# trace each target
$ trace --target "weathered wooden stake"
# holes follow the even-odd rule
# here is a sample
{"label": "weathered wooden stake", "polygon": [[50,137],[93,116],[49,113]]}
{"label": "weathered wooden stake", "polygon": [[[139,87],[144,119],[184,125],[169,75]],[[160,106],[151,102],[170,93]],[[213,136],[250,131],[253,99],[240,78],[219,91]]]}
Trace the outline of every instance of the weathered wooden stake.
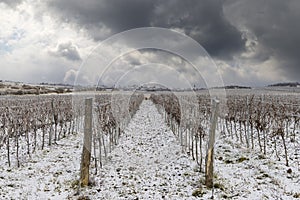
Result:
{"label": "weathered wooden stake", "polygon": [[219,101],[215,99],[213,100],[212,113],[211,120],[211,124],[209,132],[209,141],[208,145],[206,161],[205,174],[205,184],[208,188],[212,188],[213,186],[213,173],[214,155],[214,151],[215,137],[215,133],[218,117]]}
{"label": "weathered wooden stake", "polygon": [[85,111],[84,130],[84,142],[82,154],[81,159],[81,167],[80,180],[81,186],[88,186],[89,180],[89,170],[91,154],[92,134],[92,111],[93,105],[92,107],[93,101],[94,100],[90,98],[85,100]]}

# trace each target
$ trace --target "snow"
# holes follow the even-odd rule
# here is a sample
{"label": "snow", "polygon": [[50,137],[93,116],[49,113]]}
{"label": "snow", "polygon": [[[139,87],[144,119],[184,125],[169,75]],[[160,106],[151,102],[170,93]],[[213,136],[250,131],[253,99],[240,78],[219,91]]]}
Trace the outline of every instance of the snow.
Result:
{"label": "snow", "polygon": [[[254,150],[236,146],[236,142],[234,142],[229,139],[223,139],[218,142],[216,150],[216,162],[215,173],[224,179],[224,185],[226,185],[228,194],[235,197],[231,199],[281,199],[285,200],[292,199],[294,195],[300,195],[300,174],[299,161],[297,159],[290,160],[290,167],[285,166],[283,155],[281,160],[276,159],[272,152],[269,151],[267,155],[264,155],[259,152]],[[298,155],[297,149],[290,142],[289,149],[290,154]],[[291,173],[287,173],[289,169],[291,169]],[[299,143],[297,143],[299,149]],[[238,159],[243,159],[243,161]]]}
{"label": "snow", "polygon": [[144,101],[141,105],[135,116],[130,123],[116,148],[112,151],[109,161],[101,171],[100,175],[95,178],[96,183],[100,183],[97,187],[84,191],[83,194],[93,199],[186,199],[197,199],[192,197],[192,193],[197,187],[200,176],[194,169],[197,165],[192,161],[181,151],[181,147],[173,134],[163,121],[162,116],[160,115],[151,101]]}
{"label": "snow", "polygon": [[[82,134],[71,135],[57,142],[59,144],[35,152],[31,159],[23,162],[18,169],[14,164],[10,169],[7,165],[5,160],[0,160],[0,199],[77,199],[85,196],[93,199],[210,199],[213,190],[205,188],[203,184],[204,174],[199,172],[199,168],[194,161],[183,152],[182,148],[152,102],[145,99],[125,130],[117,145],[110,154],[103,167],[97,175],[91,174],[94,185],[77,190],[82,146]],[[296,199],[300,192],[300,169],[299,165],[300,145],[299,131],[297,132],[296,141],[292,142],[288,141],[288,147],[290,167],[285,166],[284,159],[278,160],[270,147],[266,156],[255,150],[246,148],[231,139],[220,136],[215,146],[215,179],[214,183],[220,185],[214,189],[214,199]],[[203,197],[195,197],[191,194],[198,189],[203,193]],[[0,156],[5,154],[5,148],[0,148]],[[277,147],[281,150],[280,142]],[[283,150],[280,154],[283,159]]]}
{"label": "snow", "polygon": [[80,135],[72,135],[57,142],[58,144],[51,147],[48,147],[43,150],[39,151],[27,162],[22,164],[22,166],[18,168],[14,165],[13,167],[9,168],[1,162],[0,169],[0,199],[66,199],[69,194],[73,192],[72,185],[75,181],[79,172],[81,147],[82,140]]}

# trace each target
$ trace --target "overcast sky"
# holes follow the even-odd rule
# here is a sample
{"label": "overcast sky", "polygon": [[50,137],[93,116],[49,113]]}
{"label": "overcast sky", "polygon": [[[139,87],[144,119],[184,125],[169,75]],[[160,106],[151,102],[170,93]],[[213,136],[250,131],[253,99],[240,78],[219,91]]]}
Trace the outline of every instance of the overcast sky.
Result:
{"label": "overcast sky", "polygon": [[[91,52],[102,41],[120,32],[139,27],[161,27],[180,32],[190,37],[202,45],[218,68],[225,85],[236,84],[254,86],[262,86],[278,82],[287,82],[300,81],[300,59],[298,47],[300,43],[300,0],[294,0],[134,0],[4,0],[0,0],[0,79],[35,83],[44,82],[73,83],[81,65],[85,62]],[[193,76],[193,72],[188,73],[186,69],[189,64],[183,59],[171,53],[144,49],[129,54],[120,58],[109,71],[109,76],[113,77],[118,72],[129,81],[134,78],[138,85],[138,77],[144,80],[158,74],[171,82],[179,77],[193,84],[198,76]],[[128,76],[130,70],[128,66],[139,68],[132,75]],[[155,66],[150,63],[162,63]],[[212,67],[207,63],[206,68]]]}

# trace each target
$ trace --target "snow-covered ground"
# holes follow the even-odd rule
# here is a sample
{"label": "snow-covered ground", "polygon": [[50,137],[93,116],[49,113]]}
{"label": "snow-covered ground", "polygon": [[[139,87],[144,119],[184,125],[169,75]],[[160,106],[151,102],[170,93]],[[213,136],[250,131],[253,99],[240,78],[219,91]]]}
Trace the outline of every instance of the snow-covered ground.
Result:
{"label": "snow-covered ground", "polygon": [[185,154],[181,152],[181,148],[173,134],[163,121],[163,119],[151,101],[144,101],[129,125],[116,148],[112,152],[109,160],[99,174],[95,179],[97,186],[83,191],[84,196],[88,196],[92,199],[197,199],[192,196],[192,192],[199,186],[200,173],[195,171],[196,163],[190,160]]}
{"label": "snow-covered ground", "polygon": [[[4,161],[0,161],[0,199],[85,199],[125,199],[210,199],[213,190],[206,189],[203,184],[204,174],[199,172],[196,163],[186,156],[176,139],[151,101],[144,101],[128,126],[100,172],[96,175],[91,175],[94,185],[80,189],[79,194],[76,188],[78,183],[80,162],[80,156],[82,149],[82,134],[72,135],[59,141],[58,144],[46,149],[37,151],[29,161],[24,162],[20,168],[8,168]],[[300,171],[299,164],[300,144],[298,135],[295,143],[287,143],[290,157],[290,166],[286,168],[284,160],[278,161],[270,151],[265,157],[258,152],[244,148],[228,138],[223,138],[217,141],[216,147],[215,180],[215,186],[214,195],[215,199],[295,199],[300,198]],[[199,197],[195,197],[191,194],[198,190]],[[1,148],[0,152],[5,153],[5,149]]]}
{"label": "snow-covered ground", "polygon": [[[0,199],[13,199],[17,200],[34,199],[66,199],[68,195],[74,192],[73,188],[76,187],[75,183],[79,173],[80,163],[80,154],[82,150],[82,137],[79,135],[73,135],[56,142],[59,144],[45,148],[42,152],[41,150],[34,154],[30,160],[20,164],[22,165],[18,169],[15,164],[10,168],[3,162],[1,162],[0,169]],[[1,148],[1,151],[6,149]]]}
{"label": "snow-covered ground", "polygon": [[280,199],[284,200],[295,199],[300,199],[300,161],[298,156],[300,155],[300,140],[288,144],[289,155],[289,167],[286,166],[283,156],[284,152],[279,152],[281,159],[279,160],[276,158],[275,153],[270,151],[265,155],[257,151],[241,147],[238,143],[227,138],[219,141],[216,146],[216,155],[215,174],[222,180],[219,180],[226,189],[226,196],[233,197],[230,199],[273,199],[275,200]]}

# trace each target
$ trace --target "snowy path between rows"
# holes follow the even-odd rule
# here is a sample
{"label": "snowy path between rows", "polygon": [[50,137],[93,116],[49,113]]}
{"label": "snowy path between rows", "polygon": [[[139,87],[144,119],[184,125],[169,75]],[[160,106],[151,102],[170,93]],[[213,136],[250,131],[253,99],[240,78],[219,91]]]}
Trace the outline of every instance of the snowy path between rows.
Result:
{"label": "snowy path between rows", "polygon": [[88,196],[92,199],[157,199],[196,199],[191,193],[196,189],[200,178],[200,174],[194,170],[197,164],[191,160],[181,151],[181,147],[177,141],[174,135],[166,125],[162,117],[158,112],[154,104],[150,101],[144,100],[139,109],[129,124],[118,144],[111,154],[109,160],[105,165],[98,176],[95,180],[99,185],[95,188],[90,188],[84,191],[84,195]]}

